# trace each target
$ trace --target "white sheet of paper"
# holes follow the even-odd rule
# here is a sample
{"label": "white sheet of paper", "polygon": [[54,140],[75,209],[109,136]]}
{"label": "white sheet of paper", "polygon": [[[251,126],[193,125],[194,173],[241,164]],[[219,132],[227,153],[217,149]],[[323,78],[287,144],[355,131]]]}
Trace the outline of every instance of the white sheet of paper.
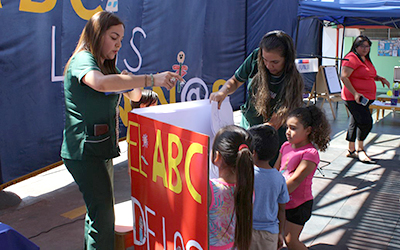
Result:
{"label": "white sheet of paper", "polygon": [[211,113],[212,131],[214,135],[219,131],[219,129],[225,126],[234,124],[233,114],[233,110],[231,105],[229,101],[229,97],[225,98],[221,105],[220,109],[218,109],[218,103],[213,101],[211,103]]}

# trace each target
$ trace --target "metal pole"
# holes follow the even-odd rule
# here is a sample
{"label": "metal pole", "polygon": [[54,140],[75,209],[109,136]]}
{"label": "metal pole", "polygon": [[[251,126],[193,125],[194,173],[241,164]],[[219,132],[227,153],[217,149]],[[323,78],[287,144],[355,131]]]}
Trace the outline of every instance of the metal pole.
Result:
{"label": "metal pole", "polygon": [[[341,51],[341,55],[340,59],[343,59],[344,41],[345,33],[345,27],[343,24],[343,31],[342,44]],[[344,60],[340,60],[340,64],[339,75],[339,80],[341,76],[342,62]]]}

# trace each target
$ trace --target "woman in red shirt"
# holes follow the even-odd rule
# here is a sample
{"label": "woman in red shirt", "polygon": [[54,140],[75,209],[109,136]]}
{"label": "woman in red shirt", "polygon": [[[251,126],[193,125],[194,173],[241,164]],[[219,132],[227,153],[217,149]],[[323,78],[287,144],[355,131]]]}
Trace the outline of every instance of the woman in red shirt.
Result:
{"label": "woman in red shirt", "polygon": [[[341,79],[344,84],[344,88],[342,90],[342,97],[345,101],[347,107],[351,113],[350,122],[346,138],[349,143],[347,157],[357,158],[361,161],[367,163],[374,163],[364,150],[364,141],[372,128],[373,121],[369,109],[369,105],[376,99],[376,86],[375,81],[381,81],[383,86],[387,85],[390,89],[390,84],[384,77],[378,76],[376,70],[371,61],[369,56],[371,44],[372,44],[368,37],[360,35],[354,41],[350,52],[346,55],[342,65]],[[355,143],[356,139],[358,140],[357,147],[357,152]],[[362,99],[365,99],[364,104]]]}

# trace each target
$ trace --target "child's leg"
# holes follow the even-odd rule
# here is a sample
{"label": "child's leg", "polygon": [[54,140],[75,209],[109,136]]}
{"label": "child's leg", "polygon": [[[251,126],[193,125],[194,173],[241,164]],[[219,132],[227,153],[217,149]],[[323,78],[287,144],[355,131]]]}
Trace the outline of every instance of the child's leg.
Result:
{"label": "child's leg", "polygon": [[285,242],[289,250],[299,250],[308,249],[299,239],[300,233],[302,232],[303,226],[301,225],[295,224],[286,220],[285,227]]}
{"label": "child's leg", "polygon": [[285,236],[285,241],[287,246],[289,250],[299,250],[308,249],[299,239],[300,234],[302,231],[305,224],[311,217],[312,211],[313,200],[309,200],[295,208],[286,210]]}

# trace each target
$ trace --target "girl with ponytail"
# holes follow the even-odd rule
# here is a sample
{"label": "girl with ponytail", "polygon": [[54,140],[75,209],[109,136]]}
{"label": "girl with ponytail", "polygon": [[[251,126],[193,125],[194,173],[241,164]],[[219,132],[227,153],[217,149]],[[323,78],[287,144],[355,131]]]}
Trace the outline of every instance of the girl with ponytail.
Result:
{"label": "girl with ponytail", "polygon": [[254,174],[253,157],[251,148],[251,137],[245,129],[234,125],[230,125],[223,128],[216,134],[212,148],[212,161],[219,169],[219,178],[210,180],[209,193],[209,234],[210,250],[219,250],[235,248],[239,250],[245,250],[249,249],[251,241],[252,225],[252,201],[254,181]]}

